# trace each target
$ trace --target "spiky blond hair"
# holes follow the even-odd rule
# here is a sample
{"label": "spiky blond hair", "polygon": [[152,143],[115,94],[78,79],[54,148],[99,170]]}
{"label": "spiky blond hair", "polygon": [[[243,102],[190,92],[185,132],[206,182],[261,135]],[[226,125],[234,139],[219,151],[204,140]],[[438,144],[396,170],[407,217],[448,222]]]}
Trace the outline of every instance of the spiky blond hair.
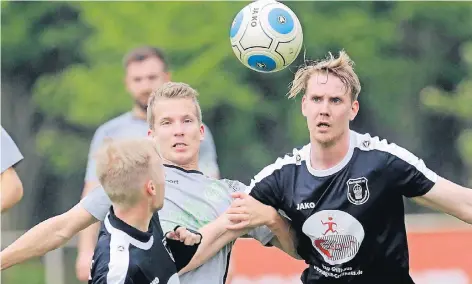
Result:
{"label": "spiky blond hair", "polygon": [[300,93],[305,91],[307,87],[307,83],[313,74],[324,72],[327,74],[331,74],[339,78],[350,93],[351,98],[353,101],[357,100],[361,87],[357,74],[354,71],[354,63],[350,58],[345,51],[341,51],[336,59],[331,53],[324,60],[316,61],[308,61],[301,67],[297,71],[291,84],[288,96],[290,98],[295,98]]}

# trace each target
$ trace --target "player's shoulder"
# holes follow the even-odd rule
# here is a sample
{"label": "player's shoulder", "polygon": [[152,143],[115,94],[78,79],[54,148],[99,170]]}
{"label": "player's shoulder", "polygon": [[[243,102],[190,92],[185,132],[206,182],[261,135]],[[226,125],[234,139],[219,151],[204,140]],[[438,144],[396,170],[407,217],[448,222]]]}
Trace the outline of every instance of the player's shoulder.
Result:
{"label": "player's shoulder", "polygon": [[109,120],[100,125],[97,129],[97,132],[106,132],[104,133],[113,132],[114,128],[119,128],[123,127],[123,124],[125,124],[132,120],[132,113],[130,112],[126,112]]}
{"label": "player's shoulder", "polygon": [[415,161],[419,158],[411,152],[405,148],[378,136],[373,136],[369,133],[361,134],[351,130],[351,134],[354,136],[352,140],[354,144],[354,147],[364,152],[376,152],[383,153],[389,156],[407,161]]}
{"label": "player's shoulder", "polygon": [[282,172],[291,172],[291,169],[301,166],[303,161],[309,160],[310,150],[310,144],[303,145],[305,146],[297,147],[293,148],[291,152],[286,153],[276,158],[275,162],[272,163],[264,167],[255,177],[256,180],[260,177],[265,177],[270,175],[277,171]]}

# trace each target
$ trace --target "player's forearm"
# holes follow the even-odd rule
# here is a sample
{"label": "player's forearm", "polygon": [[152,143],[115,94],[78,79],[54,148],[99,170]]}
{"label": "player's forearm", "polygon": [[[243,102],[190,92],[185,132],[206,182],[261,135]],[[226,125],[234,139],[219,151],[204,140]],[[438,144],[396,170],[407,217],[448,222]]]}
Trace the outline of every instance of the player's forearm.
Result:
{"label": "player's forearm", "polygon": [[284,252],[297,259],[301,259],[300,258],[296,251],[296,240],[295,232],[291,229],[290,222],[279,214],[275,214],[271,222],[266,226],[275,234],[275,238],[270,242],[275,246],[284,251]]}
{"label": "player's forearm", "polygon": [[73,236],[68,234],[64,234],[64,230],[62,230],[68,220],[62,215],[60,215],[49,219],[35,226],[27,232],[12,244],[6,248],[1,253],[1,269],[3,270],[17,264],[25,261],[31,258],[41,256],[65,244]]}
{"label": "player's forearm", "polygon": [[227,230],[226,226],[230,223],[224,214],[211,223],[203,227],[199,231],[203,237],[198,249],[192,259],[186,267],[179,271],[179,276],[187,272],[197,268],[207,261],[212,257],[226,245],[241,236],[247,234],[248,229],[238,230]]}

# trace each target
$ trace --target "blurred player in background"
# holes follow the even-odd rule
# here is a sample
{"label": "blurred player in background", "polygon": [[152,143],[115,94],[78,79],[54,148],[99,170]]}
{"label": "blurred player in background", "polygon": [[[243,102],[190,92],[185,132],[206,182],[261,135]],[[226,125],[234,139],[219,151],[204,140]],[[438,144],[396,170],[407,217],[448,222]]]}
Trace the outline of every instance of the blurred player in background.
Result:
{"label": "blurred player in background", "polygon": [[[245,192],[246,186],[238,181],[226,180],[217,180],[206,176],[198,170],[198,159],[200,144],[204,137],[205,129],[202,124],[202,114],[197,98],[198,92],[184,83],[166,83],[153,94],[149,102],[148,116],[149,128],[149,136],[159,145],[165,168],[166,184],[164,207],[159,211],[160,224],[165,231],[172,231],[178,224],[193,230],[199,230],[219,223],[220,216],[226,217],[224,213],[232,203],[231,192]],[[293,234],[285,220],[272,207],[262,204],[254,199],[249,199],[248,206],[255,207],[254,213],[255,223],[263,226],[249,231],[244,229],[234,232],[226,230],[226,224],[217,228],[216,233],[210,234],[218,236],[213,242],[204,235],[201,246],[205,247],[205,242],[209,242],[209,248],[196,255],[197,261],[183,272],[194,268],[204,261],[209,260],[196,269],[182,275],[180,281],[187,284],[224,284],[227,276],[228,263],[234,239],[243,234],[256,239],[264,245],[270,243],[282,249],[290,255],[294,255]],[[78,204],[67,212],[44,221],[34,227],[1,252],[1,267],[4,269],[33,257],[40,256],[64,244],[77,233],[100,220],[104,220],[111,203],[103,189],[99,187],[92,191]]]}
{"label": "blurred player in background", "polygon": [[[105,123],[98,128],[95,133],[91,143],[85,179],[85,183],[82,196],[84,196],[92,189],[99,185],[98,179],[95,173],[96,166],[93,158],[93,154],[107,137],[116,138],[146,137],[148,129],[148,125],[146,121],[146,111],[148,101],[151,91],[157,89],[164,83],[170,81],[169,65],[168,60],[163,51],[157,48],[144,46],[130,51],[124,58],[123,62],[126,73],[125,76],[125,83],[127,91],[132,95],[134,101],[134,105],[132,110],[117,117]],[[76,264],[76,271],[78,279],[82,281],[87,281],[91,258],[97,237],[98,225],[94,225],[81,233],[79,237],[78,248],[78,256]],[[199,168],[206,174],[215,178],[219,178],[219,170],[214,142],[210,130],[205,124],[205,138],[201,144],[200,151]]]}
{"label": "blurred player in background", "polygon": [[2,213],[12,207],[22,199],[23,195],[23,186],[21,181],[14,168],[14,166],[20,162],[23,158],[22,154],[15,143],[2,126],[1,129],[1,211]]}
{"label": "blurred player in background", "polygon": [[424,162],[405,149],[368,134],[360,134],[350,130],[349,124],[356,116],[359,110],[358,95],[361,89],[359,80],[353,69],[353,63],[345,52],[341,52],[338,58],[331,56],[321,62],[311,62],[297,71],[290,92],[290,98],[296,97],[298,93],[304,92],[301,102],[301,110],[307,121],[310,143],[266,167],[254,177],[248,190],[249,195],[237,193],[232,209],[228,210],[231,221],[240,223],[232,228],[240,229],[251,224],[252,214],[244,201],[250,196],[285,213],[290,219],[296,233],[298,242],[297,253],[310,265],[303,273],[301,279],[303,283],[317,284],[350,283],[370,283],[399,284],[414,283],[409,274],[409,262],[406,230],[405,226],[403,197],[409,197],[421,204],[454,216],[468,223],[472,223],[472,189],[465,188],[440,177],[425,166]]}
{"label": "blurred player in background", "polygon": [[[164,284],[178,284],[179,280],[174,259],[182,256],[171,249],[170,253],[167,247],[167,242],[159,222],[158,214],[153,214],[161,209],[164,201],[165,179],[163,166],[156,143],[147,138],[111,141],[100,147],[95,156],[97,167],[97,176],[112,204],[104,221],[105,228],[100,235],[94,252],[89,283],[94,284],[146,284],[158,282]],[[184,245],[193,246],[200,241],[200,236],[189,232],[184,227],[177,235],[192,234],[183,240],[188,243],[174,242],[182,249],[186,249]]]}

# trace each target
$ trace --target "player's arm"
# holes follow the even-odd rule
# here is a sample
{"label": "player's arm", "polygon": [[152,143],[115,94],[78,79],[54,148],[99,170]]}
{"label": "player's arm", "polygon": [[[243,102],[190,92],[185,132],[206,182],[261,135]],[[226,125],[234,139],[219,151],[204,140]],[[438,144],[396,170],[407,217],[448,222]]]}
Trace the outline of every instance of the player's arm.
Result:
{"label": "player's arm", "polygon": [[[282,216],[272,207],[261,203],[252,197],[244,193],[238,192],[231,195],[236,199],[227,211],[228,218],[232,223],[227,227],[232,230],[238,230],[246,228],[254,228],[248,232],[248,236],[255,238],[265,245],[269,243],[277,247],[294,258],[301,259],[296,251],[297,243],[297,239],[294,231],[291,227],[290,221],[286,218]],[[270,216],[265,222],[266,216]]]}
{"label": "player's arm", "polygon": [[232,223],[227,218],[227,216],[223,214],[217,219],[201,228],[199,231],[203,236],[200,244],[195,254],[189,263],[189,264],[179,271],[179,275],[180,275],[197,268],[207,261],[212,257],[226,245],[241,236],[247,233],[250,229],[234,230],[228,230],[227,227]]}
{"label": "player's arm", "polygon": [[[101,224],[97,223],[90,226],[79,233],[77,246],[78,252],[76,263],[76,274],[78,279],[82,281],[86,281],[88,277],[89,265],[92,258],[100,226]],[[100,185],[97,177],[96,176],[96,164],[93,156],[95,152],[104,142],[106,134],[103,128],[99,126],[94,135],[91,143],[89,152],[84,186],[82,194],[82,198],[88,195],[92,190]]]}
{"label": "player's arm", "polygon": [[467,223],[472,224],[472,189],[463,187],[443,178],[438,177],[437,181],[433,187],[427,193],[422,196],[413,199],[420,204],[456,217]]}
{"label": "player's arm", "polygon": [[391,143],[388,149],[393,155],[388,158],[385,177],[388,183],[396,190],[400,189],[403,196],[411,198],[418,203],[454,216],[468,223],[472,223],[472,190],[458,185],[445,179],[440,177],[435,173],[426,167],[423,161],[408,151]]}
{"label": "player's arm", "polygon": [[11,167],[1,173],[1,213],[2,213],[11,208],[21,200],[23,196],[23,186],[21,181],[14,168]]}
{"label": "player's arm", "polygon": [[[226,245],[232,242],[243,235],[247,235],[252,229],[248,226],[240,226],[241,222],[236,225],[227,218],[231,215],[224,214],[214,221],[200,229],[203,238],[199,247],[189,264],[178,273],[182,274],[198,267],[207,261],[212,257]],[[277,213],[274,208],[264,205],[250,197],[246,195],[247,199],[249,200],[248,204],[254,209],[250,210],[256,215],[251,221],[251,226],[258,227],[266,225],[269,230],[273,230],[276,237],[271,240],[278,239],[272,244],[279,245],[281,249],[292,255],[296,255],[294,247],[293,235],[286,220]],[[263,232],[262,235],[268,235]]]}
{"label": "player's arm", "polygon": [[0,212],[4,212],[20,201],[23,196],[23,186],[21,181],[14,168],[14,166],[20,162],[23,158],[23,156],[15,143],[2,126],[1,128],[1,160],[1,205]]}
{"label": "player's arm", "polygon": [[2,270],[32,258],[41,256],[65,244],[76,234],[83,229],[98,221],[79,204],[68,211],[62,214],[43,221],[28,231],[12,244],[6,248],[0,253],[1,265]]}

